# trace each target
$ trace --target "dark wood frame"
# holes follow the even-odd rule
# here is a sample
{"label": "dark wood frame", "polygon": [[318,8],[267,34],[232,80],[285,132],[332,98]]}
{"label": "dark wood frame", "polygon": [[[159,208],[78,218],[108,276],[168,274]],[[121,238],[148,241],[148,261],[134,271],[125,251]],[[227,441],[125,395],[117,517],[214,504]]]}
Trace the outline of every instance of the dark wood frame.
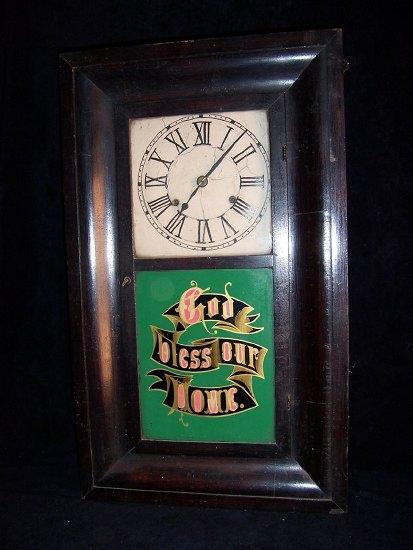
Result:
{"label": "dark wood frame", "polygon": [[[346,505],[347,457],[348,350],[346,200],[341,33],[338,29],[122,47],[61,55],[64,181],[75,400],[83,497],[141,500],[236,507],[254,506],[290,510],[344,511]],[[270,267],[274,269],[277,384],[277,442],[273,445],[177,443],[140,441],[133,278],[135,269],[199,268],[204,267]],[[133,260],[132,247],[128,120],[132,117],[267,108],[270,122],[274,255],[231,258],[164,260]]]}

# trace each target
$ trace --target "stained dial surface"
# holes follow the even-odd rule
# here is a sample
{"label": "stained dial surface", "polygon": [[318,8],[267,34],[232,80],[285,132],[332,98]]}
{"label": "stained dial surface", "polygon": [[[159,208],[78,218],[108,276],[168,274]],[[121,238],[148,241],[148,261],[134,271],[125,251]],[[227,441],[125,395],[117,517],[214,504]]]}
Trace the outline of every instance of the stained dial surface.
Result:
{"label": "stained dial surface", "polygon": [[[134,209],[134,231],[135,251],[137,256],[217,255],[230,254],[230,249],[234,247],[234,253],[266,253],[271,246],[269,220],[270,183],[267,124],[265,114],[258,110],[259,118],[245,116],[241,122],[237,113],[193,115],[163,119],[162,127],[153,123],[155,119],[143,119],[134,121],[131,130],[132,168],[134,183],[133,197]],[[138,159],[134,158],[134,139],[146,137],[146,146],[139,154]],[[152,235],[154,229],[161,240],[152,250],[144,240]],[[153,130],[157,130],[148,142],[149,128],[152,122]],[[255,234],[255,251],[251,239],[251,234]],[[250,236],[244,247],[239,244]],[[261,232],[256,230],[261,224]]]}

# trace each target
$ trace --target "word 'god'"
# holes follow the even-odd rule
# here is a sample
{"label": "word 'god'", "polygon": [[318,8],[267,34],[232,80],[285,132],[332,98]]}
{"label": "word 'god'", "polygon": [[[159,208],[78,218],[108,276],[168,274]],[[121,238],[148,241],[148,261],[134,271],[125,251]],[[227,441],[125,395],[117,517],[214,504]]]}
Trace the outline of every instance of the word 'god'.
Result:
{"label": "word 'god'", "polygon": [[207,316],[210,320],[218,316],[223,319],[229,319],[233,317],[234,313],[234,302],[231,297],[222,295],[216,295],[205,304],[196,304],[196,300],[206,291],[196,287],[192,287],[185,291],[180,298],[178,309],[180,317],[186,324],[190,325],[204,321]]}

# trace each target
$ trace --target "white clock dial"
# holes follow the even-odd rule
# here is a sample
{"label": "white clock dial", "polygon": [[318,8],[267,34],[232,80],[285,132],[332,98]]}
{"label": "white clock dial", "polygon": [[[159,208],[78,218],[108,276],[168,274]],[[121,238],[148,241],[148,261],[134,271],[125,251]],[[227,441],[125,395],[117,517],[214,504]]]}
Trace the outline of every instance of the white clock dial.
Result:
{"label": "white clock dial", "polygon": [[[268,152],[268,125],[264,111],[243,113],[205,114],[157,119],[143,119],[133,121],[131,129],[131,148],[132,162],[135,253],[140,257],[249,254],[268,253],[271,247],[269,204],[270,200],[270,172]],[[255,236],[255,247],[250,239]]]}

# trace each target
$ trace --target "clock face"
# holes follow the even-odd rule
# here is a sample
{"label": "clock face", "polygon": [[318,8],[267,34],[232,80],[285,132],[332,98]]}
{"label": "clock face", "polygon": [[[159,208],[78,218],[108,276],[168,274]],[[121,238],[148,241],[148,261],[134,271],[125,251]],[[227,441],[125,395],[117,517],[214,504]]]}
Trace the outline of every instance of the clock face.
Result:
{"label": "clock face", "polygon": [[131,156],[132,160],[134,239],[136,256],[141,257],[253,254],[271,252],[270,207],[270,173],[268,149],[268,123],[264,110],[233,113],[211,114],[201,114],[176,117],[137,119],[131,122]]}

